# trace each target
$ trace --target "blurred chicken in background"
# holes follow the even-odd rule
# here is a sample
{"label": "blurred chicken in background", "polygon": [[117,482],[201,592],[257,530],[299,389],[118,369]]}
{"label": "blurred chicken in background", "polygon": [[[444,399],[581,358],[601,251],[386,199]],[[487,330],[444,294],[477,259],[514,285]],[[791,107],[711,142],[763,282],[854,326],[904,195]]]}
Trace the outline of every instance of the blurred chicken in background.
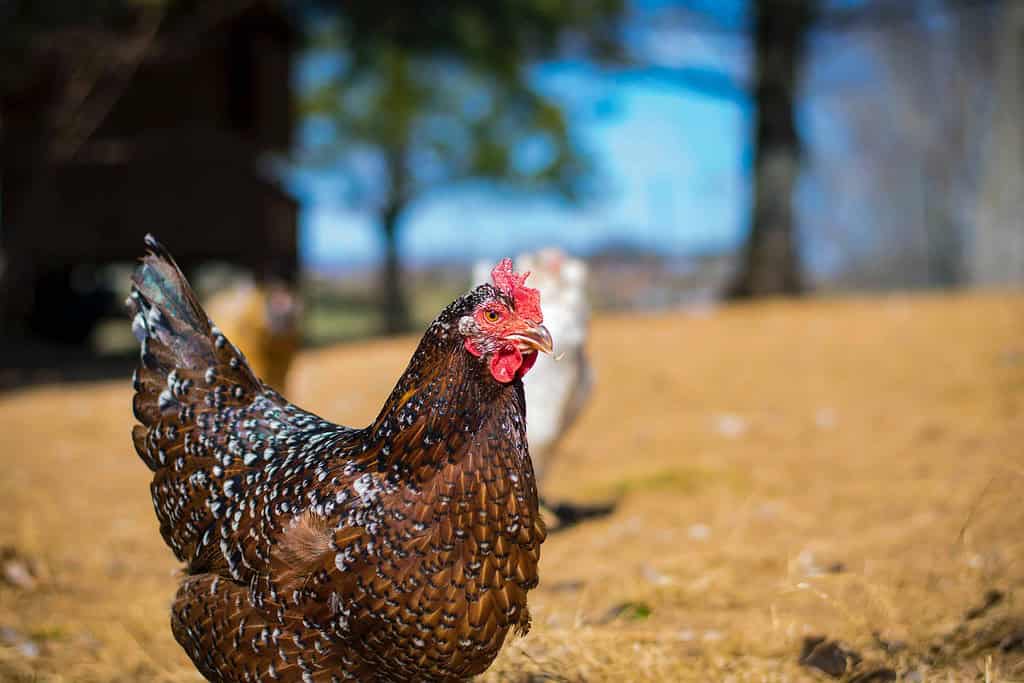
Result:
{"label": "blurred chicken in background", "polygon": [[211,319],[215,320],[223,334],[232,340],[244,354],[256,376],[266,384],[280,392],[286,390],[287,375],[301,342],[300,322],[302,310],[301,299],[291,286],[278,280],[272,280],[264,283],[241,282],[219,292],[211,298],[206,307]]}
{"label": "blurred chicken in background", "polygon": [[[581,412],[592,391],[593,373],[585,348],[588,335],[589,309],[586,292],[587,267],[583,261],[570,257],[558,248],[546,248],[536,252],[521,254],[515,259],[515,267],[521,272],[530,271],[530,284],[540,290],[546,325],[554,340],[554,354],[539,358],[530,374],[524,378],[527,407],[527,426],[529,447],[538,486],[542,486],[544,477],[557,450],[558,443]],[[474,268],[474,284],[488,281],[491,266],[489,262],[478,262]],[[562,516],[552,507],[557,516]]]}

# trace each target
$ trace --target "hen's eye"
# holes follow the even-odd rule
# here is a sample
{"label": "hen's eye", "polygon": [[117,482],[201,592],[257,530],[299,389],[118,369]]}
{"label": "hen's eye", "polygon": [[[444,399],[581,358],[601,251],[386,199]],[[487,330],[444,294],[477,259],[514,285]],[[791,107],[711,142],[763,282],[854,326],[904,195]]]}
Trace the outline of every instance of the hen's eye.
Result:
{"label": "hen's eye", "polygon": [[484,313],[484,317],[486,321],[491,323],[495,323],[499,321],[501,317],[497,311],[493,310],[486,310]]}

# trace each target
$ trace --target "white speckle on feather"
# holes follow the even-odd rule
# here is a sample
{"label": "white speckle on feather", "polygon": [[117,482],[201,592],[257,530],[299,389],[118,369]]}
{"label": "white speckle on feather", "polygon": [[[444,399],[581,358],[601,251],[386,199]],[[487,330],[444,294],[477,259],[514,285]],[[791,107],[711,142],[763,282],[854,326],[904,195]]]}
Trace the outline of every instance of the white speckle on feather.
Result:
{"label": "white speckle on feather", "polygon": [[147,335],[147,331],[144,319],[144,317],[140,311],[133,318],[131,328],[133,334],[137,341],[142,342],[144,341]]}
{"label": "white speckle on feather", "polygon": [[159,394],[157,403],[159,411],[164,411],[174,406],[176,402],[170,390],[166,389]]}
{"label": "white speckle on feather", "polygon": [[356,493],[365,501],[373,497],[373,477],[369,474],[364,474],[353,483],[353,487]]}

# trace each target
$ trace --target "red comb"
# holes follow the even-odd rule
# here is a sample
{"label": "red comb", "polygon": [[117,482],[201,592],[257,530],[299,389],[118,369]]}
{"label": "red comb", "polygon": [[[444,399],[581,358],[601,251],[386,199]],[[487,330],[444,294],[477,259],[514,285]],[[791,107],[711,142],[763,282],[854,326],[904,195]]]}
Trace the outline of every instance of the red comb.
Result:
{"label": "red comb", "polygon": [[525,286],[525,280],[530,275],[529,271],[521,274],[515,272],[511,258],[504,258],[493,269],[491,275],[493,284],[507,296],[513,299],[517,313],[522,317],[539,324],[544,321],[540,306],[540,292],[536,289]]}

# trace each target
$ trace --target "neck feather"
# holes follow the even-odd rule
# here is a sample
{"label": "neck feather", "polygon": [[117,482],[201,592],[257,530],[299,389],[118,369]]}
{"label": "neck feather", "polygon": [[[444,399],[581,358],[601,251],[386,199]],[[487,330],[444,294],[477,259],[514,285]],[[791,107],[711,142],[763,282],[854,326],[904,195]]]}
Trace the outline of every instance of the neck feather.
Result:
{"label": "neck feather", "polygon": [[521,380],[503,384],[491,377],[484,363],[463,349],[461,337],[455,330],[442,330],[436,322],[427,332],[375,421],[367,428],[377,456],[377,467],[398,472],[439,468],[445,463],[453,464],[463,457],[474,436],[488,423],[506,422],[523,435],[522,446],[525,451],[525,403]]}

